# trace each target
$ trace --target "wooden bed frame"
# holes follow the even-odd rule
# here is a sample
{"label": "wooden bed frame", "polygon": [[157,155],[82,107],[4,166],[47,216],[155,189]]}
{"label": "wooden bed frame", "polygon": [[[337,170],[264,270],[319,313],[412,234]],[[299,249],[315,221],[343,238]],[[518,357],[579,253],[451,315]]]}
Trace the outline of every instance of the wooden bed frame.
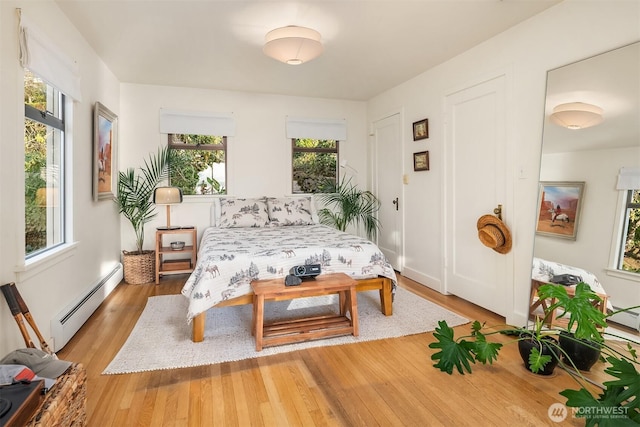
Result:
{"label": "wooden bed frame", "polygon": [[[381,310],[384,315],[388,316],[392,316],[392,300],[393,296],[392,291],[393,286],[391,279],[384,277],[364,279],[357,280],[356,290],[360,291],[379,290],[381,305]],[[206,311],[194,317],[192,321],[192,342],[202,342],[204,338]],[[211,308],[251,304],[253,303],[253,293],[249,293],[235,298],[220,302]]]}

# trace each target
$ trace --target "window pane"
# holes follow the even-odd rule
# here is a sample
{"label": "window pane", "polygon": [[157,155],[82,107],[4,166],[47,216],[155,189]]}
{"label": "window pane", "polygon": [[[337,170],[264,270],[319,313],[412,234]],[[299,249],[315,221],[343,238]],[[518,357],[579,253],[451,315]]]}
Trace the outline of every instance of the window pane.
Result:
{"label": "window pane", "polygon": [[182,189],[184,195],[211,194],[226,194],[226,147],[225,138],[220,136],[194,135],[173,135],[168,136],[171,151],[170,166],[170,184]]}
{"label": "window pane", "polygon": [[25,253],[28,257],[64,242],[64,162],[64,148],[63,97],[60,92],[29,72],[25,71],[24,89],[25,97],[25,115],[29,109],[29,117],[25,117],[24,147],[25,151],[24,165],[25,177]]}
{"label": "window pane", "polygon": [[61,168],[63,151],[62,146],[62,131],[25,118],[25,248],[25,253],[29,255],[46,248],[54,246],[63,242],[63,213]]}
{"label": "window pane", "polygon": [[624,244],[623,255],[621,261],[621,269],[628,271],[640,273],[640,190],[633,190],[630,195],[630,199],[626,211],[626,232]]}
{"label": "window pane", "polygon": [[292,193],[314,193],[323,192],[335,185],[337,181],[337,169],[338,141],[332,140],[302,139],[293,139],[292,150]]}
{"label": "window pane", "polygon": [[293,193],[316,193],[324,191],[328,187],[336,184],[337,168],[337,153],[293,152]]}

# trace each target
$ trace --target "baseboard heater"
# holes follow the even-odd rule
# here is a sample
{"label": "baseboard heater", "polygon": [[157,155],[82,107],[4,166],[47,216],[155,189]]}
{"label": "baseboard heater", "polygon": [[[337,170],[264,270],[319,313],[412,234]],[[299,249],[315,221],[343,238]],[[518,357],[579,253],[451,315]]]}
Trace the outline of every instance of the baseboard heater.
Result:
{"label": "baseboard heater", "polygon": [[60,350],[75,334],[105,299],[121,281],[123,277],[123,268],[121,263],[117,263],[115,267],[105,276],[96,283],[92,284],[80,297],[55,316],[51,321],[51,332],[53,341],[52,346],[56,352]]}
{"label": "baseboard heater", "polygon": [[[633,311],[628,311],[626,312],[622,312],[615,315],[611,317],[611,320],[615,322],[629,327],[638,330],[640,333],[640,313]],[[613,308],[615,312],[624,308],[618,307],[614,306]]]}

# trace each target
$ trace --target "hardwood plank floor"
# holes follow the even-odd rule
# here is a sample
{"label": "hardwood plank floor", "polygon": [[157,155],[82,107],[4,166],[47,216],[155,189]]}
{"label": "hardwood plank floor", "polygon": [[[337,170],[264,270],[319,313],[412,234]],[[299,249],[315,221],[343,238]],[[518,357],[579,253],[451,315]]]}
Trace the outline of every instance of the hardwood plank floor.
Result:
{"label": "hardwood plank floor", "polygon": [[[173,276],[162,280],[160,285],[136,285],[120,284],[76,335],[58,354],[61,359],[82,362],[87,369],[88,426],[288,426],[490,426],[528,426],[555,425],[546,414],[551,404],[564,401],[557,391],[577,385],[567,373],[561,370],[552,378],[541,378],[524,370],[515,345],[504,346],[498,361],[490,366],[476,365],[472,375],[448,375],[433,368],[428,344],[433,341],[433,333],[340,346],[321,347],[247,360],[199,367],[119,375],[100,375],[127,338],[143,309],[149,296],[179,293],[187,276]],[[496,324],[504,322],[503,318],[456,297],[442,295],[400,276],[400,285],[465,317]],[[583,421],[569,417],[563,425],[584,425]]]}

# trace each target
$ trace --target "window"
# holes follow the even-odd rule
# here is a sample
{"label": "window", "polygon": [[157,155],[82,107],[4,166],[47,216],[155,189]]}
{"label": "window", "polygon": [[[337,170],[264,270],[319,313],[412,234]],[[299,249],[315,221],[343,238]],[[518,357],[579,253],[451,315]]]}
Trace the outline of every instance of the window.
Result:
{"label": "window", "polygon": [[626,271],[640,273],[640,190],[627,190],[627,200],[625,205],[624,230],[621,241],[619,261],[617,269]]}
{"label": "window", "polygon": [[337,184],[338,176],[338,140],[329,140],[294,138],[292,142],[292,193],[316,193],[321,192]]}
{"label": "window", "polygon": [[169,180],[170,185],[181,188],[184,195],[201,195],[226,194],[226,148],[227,140],[226,136],[216,136],[189,134],[169,134],[170,164]]}
{"label": "window", "polygon": [[65,239],[64,181],[65,177],[64,160],[65,156],[64,121],[64,94],[29,71],[25,70],[24,88],[25,118],[24,150],[25,192],[25,253],[27,258],[64,243]]}

